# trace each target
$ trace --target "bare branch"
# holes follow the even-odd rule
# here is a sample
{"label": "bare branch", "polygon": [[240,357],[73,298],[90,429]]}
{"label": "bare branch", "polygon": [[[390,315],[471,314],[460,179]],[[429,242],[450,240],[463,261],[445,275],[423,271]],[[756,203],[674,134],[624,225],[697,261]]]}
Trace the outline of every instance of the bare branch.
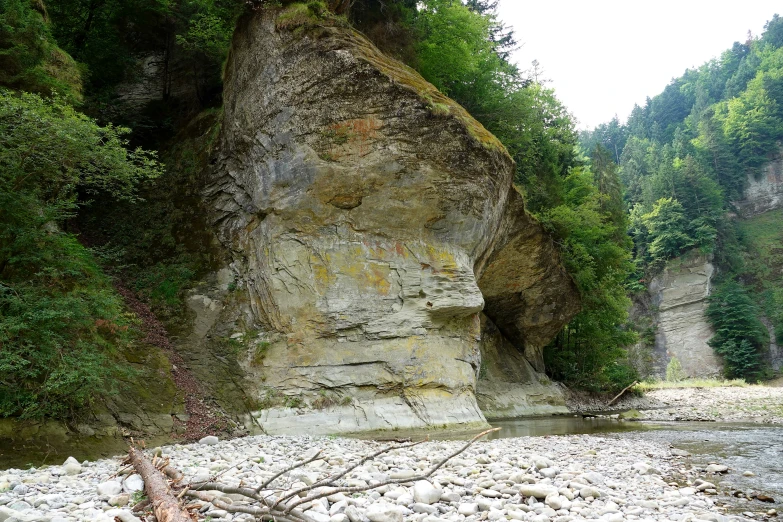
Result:
{"label": "bare branch", "polygon": [[281,522],[316,522],[301,510],[297,510],[288,515],[281,512],[272,510],[268,507],[261,507],[231,504],[227,504],[216,497],[200,491],[190,490],[186,490],[185,495],[192,498],[196,498],[205,502],[209,502],[216,507],[232,513],[246,513],[254,516],[259,517],[263,520]]}
{"label": "bare branch", "polygon": [[262,500],[253,489],[231,486],[215,482],[203,482],[198,483],[192,484],[189,490],[194,491],[203,491],[214,490],[229,494],[238,494],[254,500]]}
{"label": "bare branch", "polygon": [[344,487],[337,487],[327,492],[321,492],[307,496],[296,501],[288,504],[284,512],[286,514],[290,513],[293,509],[301,504],[338,493],[350,493],[366,491],[393,484],[398,484],[426,479],[443,466],[447,461],[463,452],[475,442],[490,433],[500,430],[502,428],[492,428],[477,435],[460,448],[448,456],[438,462],[425,473],[414,477],[401,479],[391,479],[368,486]]}
{"label": "bare branch", "polygon": [[284,474],[317,460],[323,450],[319,450],[315,455],[309,459],[293,465],[279,472],[263,483],[256,489],[256,492],[259,492],[264,489],[275,480]]}
{"label": "bare branch", "polygon": [[284,503],[291,498],[298,495],[303,492],[310,491],[318,487],[332,485],[338,480],[361,465],[389,451],[396,449],[406,449],[423,443],[429,440],[427,436],[424,440],[400,446],[389,446],[375,452],[363,458],[359,461],[342,472],[335,475],[331,475],[309,486],[303,487],[290,492],[276,501],[275,506],[279,504]]}

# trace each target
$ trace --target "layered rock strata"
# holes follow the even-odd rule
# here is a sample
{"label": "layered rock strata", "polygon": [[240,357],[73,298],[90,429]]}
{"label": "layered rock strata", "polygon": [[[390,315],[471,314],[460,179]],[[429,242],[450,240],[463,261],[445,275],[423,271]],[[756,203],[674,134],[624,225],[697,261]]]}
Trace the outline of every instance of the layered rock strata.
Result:
{"label": "layered rock strata", "polygon": [[458,105],[444,96],[411,69],[383,55],[357,31],[322,23],[294,28],[280,23],[281,10],[265,9],[244,18],[237,29],[226,69],[222,130],[211,183],[206,193],[221,242],[230,250],[238,288],[247,293],[252,314],[262,333],[245,363],[258,407],[255,416],[269,433],[328,433],[486,423],[474,396],[481,364],[481,311],[485,308],[503,335],[540,367],[540,349],[578,309],[578,296],[544,230],[525,212],[521,197],[512,187],[514,164],[501,144]]}
{"label": "layered rock strata", "polygon": [[688,377],[700,377],[717,376],[722,373],[722,362],[707,343],[714,336],[714,331],[707,321],[705,313],[708,304],[714,267],[710,259],[696,251],[691,252],[668,262],[662,273],[651,281],[649,288],[653,306],[658,310],[655,350],[662,373],[671,358],[677,358]]}

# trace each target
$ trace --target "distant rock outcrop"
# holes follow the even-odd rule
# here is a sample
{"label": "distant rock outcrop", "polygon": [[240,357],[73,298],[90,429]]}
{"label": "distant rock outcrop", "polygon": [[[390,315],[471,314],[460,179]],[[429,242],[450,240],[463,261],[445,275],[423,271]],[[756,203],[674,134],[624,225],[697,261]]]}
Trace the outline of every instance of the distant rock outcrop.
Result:
{"label": "distant rock outcrop", "polygon": [[742,199],[734,202],[742,217],[747,218],[772,210],[783,208],[783,151],[779,151],[761,170],[758,176],[753,174],[748,175],[747,184]]}
{"label": "distant rock outcrop", "polygon": [[694,250],[678,258],[668,261],[662,273],[652,280],[649,287],[653,307],[657,310],[657,331],[655,345],[655,353],[662,371],[672,358],[678,359],[685,374],[689,377],[719,376],[722,372],[722,361],[707,343],[715,333],[707,320],[705,313],[708,303],[714,270],[711,259]]}
{"label": "distant rock outcrop", "polygon": [[[255,416],[269,433],[328,433],[486,423],[476,401],[476,381],[481,370],[482,310],[497,327],[491,335],[518,367],[528,373],[538,393],[544,389],[533,369],[542,370],[541,349],[578,310],[578,294],[543,228],[525,212],[522,198],[511,185],[515,166],[502,145],[461,107],[440,93],[413,70],[381,54],[365,37],[351,29],[323,23],[294,27],[279,22],[286,10],[267,8],[241,19],[226,68],[222,129],[211,182],[206,193],[221,243],[230,251],[237,290],[244,293],[261,340],[243,365],[253,386]],[[531,398],[530,404],[553,402]]]}

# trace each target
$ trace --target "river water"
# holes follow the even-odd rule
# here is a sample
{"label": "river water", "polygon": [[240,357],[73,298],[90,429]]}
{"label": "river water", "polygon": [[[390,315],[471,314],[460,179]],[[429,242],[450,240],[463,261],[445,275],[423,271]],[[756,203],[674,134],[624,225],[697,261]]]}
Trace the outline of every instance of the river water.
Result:
{"label": "river water", "polygon": [[[783,501],[783,426],[697,422],[645,422],[623,421],[607,416],[590,417],[572,416],[557,416],[493,421],[492,425],[503,429],[490,438],[584,434],[608,437],[651,439],[688,451],[693,455],[682,463],[702,469],[713,462],[730,466],[730,473],[709,480],[719,484],[723,492],[741,491],[747,493],[754,491],[773,497],[776,502],[772,504],[762,504],[757,501],[749,501],[746,508],[753,511],[774,507],[782,511]],[[86,440],[63,447],[41,444],[23,444],[0,447],[0,468],[39,466],[43,464],[61,464],[69,454],[80,460],[100,458],[124,453],[128,446],[120,439],[104,440]],[[433,434],[431,438],[465,438],[464,432],[457,436],[452,432],[450,436],[439,437]],[[411,436],[416,439],[417,433],[394,432],[396,437]],[[741,506],[747,501],[742,499],[731,499],[732,503]],[[743,471],[752,471],[755,476],[743,477]],[[148,441],[152,445],[171,441]]]}
{"label": "river water", "polygon": [[[752,492],[762,493],[776,499],[772,504],[735,498],[731,502],[752,511],[773,507],[779,510],[783,504],[783,426],[750,424],[699,422],[642,422],[622,421],[606,416],[587,418],[571,416],[492,421],[493,426],[503,429],[491,435],[494,438],[579,434],[590,434],[610,437],[635,438],[669,443],[673,447],[688,451],[692,455],[685,463],[702,469],[712,462],[729,466],[730,473],[709,479],[718,485],[723,492],[732,493],[739,490],[747,495]],[[742,476],[745,471],[753,472],[754,476],[748,477]]]}

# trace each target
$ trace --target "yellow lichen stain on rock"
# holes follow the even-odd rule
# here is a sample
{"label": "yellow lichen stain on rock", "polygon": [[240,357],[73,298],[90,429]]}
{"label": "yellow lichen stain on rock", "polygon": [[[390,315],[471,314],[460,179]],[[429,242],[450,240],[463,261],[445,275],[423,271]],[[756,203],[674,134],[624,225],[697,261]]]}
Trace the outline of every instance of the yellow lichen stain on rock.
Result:
{"label": "yellow lichen stain on rock", "polygon": [[456,259],[451,251],[428,244],[425,248],[425,255],[434,274],[442,271],[452,271],[458,269],[458,264]]}
{"label": "yellow lichen stain on rock", "polygon": [[389,266],[376,263],[370,263],[367,270],[363,272],[362,277],[363,281],[359,285],[371,289],[381,295],[386,296],[390,293],[391,286],[389,278],[390,272]]}

